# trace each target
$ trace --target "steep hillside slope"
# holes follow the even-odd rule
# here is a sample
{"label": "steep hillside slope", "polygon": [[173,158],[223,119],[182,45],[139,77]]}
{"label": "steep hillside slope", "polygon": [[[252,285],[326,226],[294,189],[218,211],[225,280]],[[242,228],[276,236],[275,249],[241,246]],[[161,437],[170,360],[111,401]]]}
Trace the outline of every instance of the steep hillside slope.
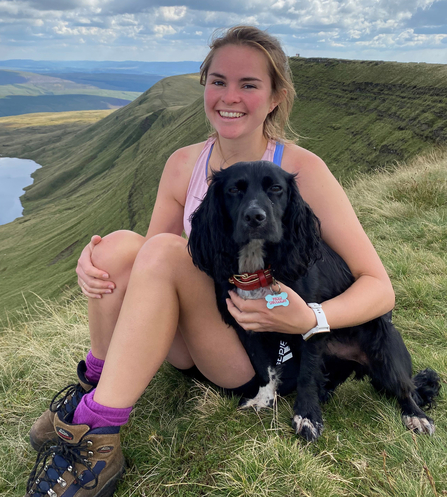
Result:
{"label": "steep hillside slope", "polygon": [[[0,275],[2,282],[0,289],[0,313],[17,305],[22,301],[21,292],[50,296],[56,296],[65,285],[73,284],[74,261],[91,233],[105,234],[119,228],[131,228],[143,232],[147,228],[160,174],[167,157],[176,149],[189,143],[190,139],[197,141],[207,136],[203,125],[201,89],[196,76],[176,76],[159,82],[137,100],[95,124],[64,138],[55,136],[57,143],[46,142],[44,146],[34,143],[23,153],[42,164],[45,174],[35,173],[35,183],[22,198],[25,209],[25,216],[12,223],[0,227]],[[167,107],[171,102],[175,106]]]}
{"label": "steep hillside slope", "polygon": [[304,138],[300,143],[324,158],[338,178],[352,177],[359,171],[367,171],[385,166],[396,161],[408,160],[429,147],[447,144],[447,65],[344,60],[334,59],[308,59],[296,57],[290,59],[298,98],[292,114],[293,127]]}
{"label": "steep hillside slope", "polygon": [[[0,275],[3,283],[0,287],[0,312],[19,303],[22,291],[32,291],[43,296],[53,296],[66,285],[73,286],[75,261],[82,247],[94,232],[103,235],[115,229],[128,228],[144,233],[148,225],[161,171],[167,158],[178,147],[202,140],[208,135],[197,76],[177,76],[163,79],[132,103],[95,124],[64,136],[60,133],[43,135],[41,140],[29,140],[25,143],[26,129],[19,130],[22,144],[19,150],[13,142],[3,143],[0,152],[7,157],[9,149],[22,157],[32,158],[44,166],[35,173],[35,183],[22,198],[26,216],[0,228]],[[447,66],[291,58],[298,97],[292,114],[292,126],[303,138],[300,143],[324,158],[336,175],[343,180],[351,178],[359,172],[387,166],[396,160],[407,159],[431,147],[445,145],[447,138],[446,123]]]}

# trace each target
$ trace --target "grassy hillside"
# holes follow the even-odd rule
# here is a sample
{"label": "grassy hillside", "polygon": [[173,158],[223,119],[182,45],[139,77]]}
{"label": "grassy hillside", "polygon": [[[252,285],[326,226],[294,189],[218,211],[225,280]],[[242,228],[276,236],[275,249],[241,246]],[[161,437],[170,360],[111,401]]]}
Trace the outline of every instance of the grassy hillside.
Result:
{"label": "grassy hillside", "polygon": [[293,126],[304,138],[302,144],[324,158],[338,178],[354,177],[359,171],[369,171],[397,161],[406,160],[426,150],[429,145],[447,145],[447,65],[340,60],[334,59],[308,59],[293,57],[290,61],[298,97],[292,116]]}
{"label": "grassy hillside", "polygon": [[[347,381],[324,408],[325,430],[316,444],[308,444],[294,436],[290,423],[293,396],[280,400],[274,410],[237,412],[237,399],[228,399],[207,385],[194,384],[168,365],[164,365],[134,409],[130,422],[121,430],[123,446],[129,469],[115,496],[147,495],[191,497],[202,495],[213,497],[342,497],[440,497],[447,494],[447,424],[445,387],[435,408],[428,413],[435,420],[436,432],[433,437],[414,435],[403,427],[396,402],[380,395],[366,382]],[[439,372],[444,386],[447,381],[447,320],[445,303],[447,299],[447,154],[420,159],[393,172],[361,176],[347,191],[352,203],[392,278],[397,298],[394,319],[413,357],[415,371],[429,366]],[[8,325],[0,335],[0,458],[0,494],[5,497],[17,497],[24,494],[25,483],[36,457],[26,438],[32,422],[46,408],[54,393],[74,379],[76,364],[89,350],[86,302],[81,298],[58,303],[43,301],[23,312],[15,323]]]}
{"label": "grassy hillside", "polygon": [[[48,133],[48,127],[21,128],[13,140],[3,140],[4,135],[11,138],[11,127],[6,128],[0,123],[0,154],[31,158],[44,166],[35,173],[35,182],[23,198],[25,216],[11,224],[0,227],[0,273],[5,284],[0,287],[0,313],[22,303],[21,293],[35,292],[45,297],[59,294],[62,288],[74,285],[75,277],[73,269],[80,250],[94,233],[104,235],[119,228],[129,228],[144,234],[148,225],[160,175],[166,159],[178,147],[202,140],[208,135],[197,76],[176,76],[162,80],[132,103],[89,127],[77,126],[76,131],[64,135],[60,128]],[[447,132],[445,127],[447,80],[445,76],[447,65],[407,64],[291,58],[291,64],[298,96],[292,115],[292,126],[303,138],[301,144],[323,157],[339,179],[345,182],[359,173],[390,166],[397,160],[408,159],[426,150],[446,144]]]}
{"label": "grassy hillside", "polygon": [[99,120],[104,118],[115,110],[107,110],[81,111],[74,112],[44,113],[26,114],[0,118],[0,155],[11,157],[24,157],[31,150],[39,149],[43,144],[58,143],[68,135],[74,134]]}
{"label": "grassy hillside", "polygon": [[[200,112],[202,88],[198,85],[197,76],[175,76],[159,82],[137,100],[95,124],[64,136],[56,131],[45,140],[43,133],[41,142],[25,142],[25,133],[21,137],[23,145],[21,156],[31,156],[47,169],[43,176],[36,171],[34,186],[22,197],[26,215],[15,222],[0,227],[0,273],[3,283],[0,287],[1,313],[22,303],[22,293],[36,292],[45,296],[57,295],[65,286],[73,283],[73,265],[81,248],[87,241],[91,232],[104,234],[119,228],[130,227],[142,231],[146,230],[162,167],[169,154],[177,148],[187,144],[189,139],[198,140],[204,138],[203,118]],[[8,143],[3,142],[0,153],[10,157]],[[179,133],[178,128],[188,120],[188,132]]]}

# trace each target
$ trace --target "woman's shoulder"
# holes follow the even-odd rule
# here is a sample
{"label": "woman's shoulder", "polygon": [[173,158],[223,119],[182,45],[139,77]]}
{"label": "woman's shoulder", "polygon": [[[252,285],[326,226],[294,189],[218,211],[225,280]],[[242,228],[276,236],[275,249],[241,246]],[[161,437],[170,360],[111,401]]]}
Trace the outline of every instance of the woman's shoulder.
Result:
{"label": "woman's shoulder", "polygon": [[324,161],[318,156],[312,152],[302,147],[292,143],[285,143],[282,166],[286,171],[300,176],[304,176],[325,173],[330,173]]}
{"label": "woman's shoulder", "polygon": [[164,188],[168,188],[176,200],[182,205],[184,205],[187,191],[193,169],[206,143],[205,141],[180,148],[173,152],[167,161],[163,172],[162,181],[160,185]]}
{"label": "woman's shoulder", "polygon": [[207,141],[203,141],[198,143],[192,144],[178,149],[172,153],[168,160],[168,163],[177,163],[182,164],[191,163],[194,165],[203,149]]}

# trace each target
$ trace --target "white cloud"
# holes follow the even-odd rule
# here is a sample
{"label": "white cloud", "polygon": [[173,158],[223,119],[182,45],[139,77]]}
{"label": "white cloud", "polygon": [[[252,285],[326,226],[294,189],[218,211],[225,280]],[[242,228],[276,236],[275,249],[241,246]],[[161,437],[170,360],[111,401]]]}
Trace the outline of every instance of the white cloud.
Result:
{"label": "white cloud", "polygon": [[7,40],[11,38],[26,51],[32,37],[49,59],[55,46],[47,41],[58,39],[57,47],[65,43],[73,55],[79,42],[79,52],[83,54],[90,48],[89,57],[97,53],[97,44],[101,43],[104,50],[109,50],[108,58],[115,58],[119,52],[116,47],[127,47],[122,52],[131,50],[145,58],[158,60],[161,52],[182,57],[206,53],[202,38],[208,38],[215,28],[244,23],[258,26],[279,37],[286,47],[291,47],[291,53],[313,54],[317,46],[321,56],[333,53],[334,47],[347,54],[358,53],[358,59],[371,54],[365,50],[389,50],[393,48],[420,53],[419,46],[438,54],[437,47],[446,42],[447,24],[447,0],[276,0],[272,3],[266,0],[186,0],[176,5],[174,1],[118,0],[0,0],[0,35],[3,39],[1,56],[8,59],[9,46]]}
{"label": "white cloud", "polygon": [[154,27],[154,31],[158,37],[162,37],[167,35],[171,35],[176,33],[175,29],[172,26],[168,25],[157,25],[155,26]]}
{"label": "white cloud", "polygon": [[187,9],[185,6],[176,7],[170,6],[166,7],[160,7],[160,12],[163,19],[167,21],[177,21],[185,17],[185,16]]}

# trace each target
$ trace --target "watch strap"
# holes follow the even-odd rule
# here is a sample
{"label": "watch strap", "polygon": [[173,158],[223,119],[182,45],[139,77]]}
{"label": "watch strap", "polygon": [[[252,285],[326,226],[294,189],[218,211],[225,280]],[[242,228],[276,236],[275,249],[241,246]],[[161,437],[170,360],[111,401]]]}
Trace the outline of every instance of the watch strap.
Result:
{"label": "watch strap", "polygon": [[323,310],[321,304],[317,303],[308,303],[307,305],[314,311],[317,321],[317,325],[306,333],[302,335],[303,339],[306,341],[314,335],[317,334],[330,332],[330,328]]}

